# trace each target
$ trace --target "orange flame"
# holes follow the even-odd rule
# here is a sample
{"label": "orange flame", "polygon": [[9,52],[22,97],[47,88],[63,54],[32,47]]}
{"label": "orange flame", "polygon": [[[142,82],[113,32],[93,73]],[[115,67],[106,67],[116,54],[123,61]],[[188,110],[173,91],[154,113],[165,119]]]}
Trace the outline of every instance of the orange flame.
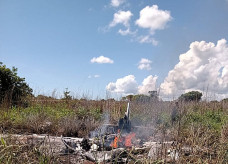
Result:
{"label": "orange flame", "polygon": [[132,147],[132,140],[135,136],[137,134],[133,133],[130,133],[130,134],[124,137],[119,136],[118,138],[118,135],[116,136],[115,137],[111,144],[109,145],[114,148],[118,148],[118,143],[123,143],[124,141],[124,146],[127,147]]}
{"label": "orange flame", "polygon": [[132,145],[132,140],[134,136],[135,138],[135,133],[131,133],[125,137],[125,146],[127,147],[131,147]]}
{"label": "orange flame", "polygon": [[114,148],[117,148],[118,146],[118,137],[116,135],[113,141],[110,146]]}

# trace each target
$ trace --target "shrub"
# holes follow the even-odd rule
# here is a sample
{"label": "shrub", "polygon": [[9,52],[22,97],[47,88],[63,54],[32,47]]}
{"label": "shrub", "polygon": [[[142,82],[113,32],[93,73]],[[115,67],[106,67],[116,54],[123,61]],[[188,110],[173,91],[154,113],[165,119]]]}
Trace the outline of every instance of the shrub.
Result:
{"label": "shrub", "polygon": [[181,101],[197,101],[197,102],[201,100],[202,94],[201,92],[195,91],[190,91],[192,92],[188,92],[186,93],[181,95],[178,99]]}
{"label": "shrub", "polygon": [[17,105],[22,102],[22,101],[26,96],[31,95],[32,95],[32,90],[29,86],[25,81],[25,78],[20,78],[22,77],[17,76],[17,68],[13,67],[12,69],[7,68],[6,65],[2,65],[4,64],[0,62],[0,104],[4,102],[7,103],[7,107],[14,105]]}

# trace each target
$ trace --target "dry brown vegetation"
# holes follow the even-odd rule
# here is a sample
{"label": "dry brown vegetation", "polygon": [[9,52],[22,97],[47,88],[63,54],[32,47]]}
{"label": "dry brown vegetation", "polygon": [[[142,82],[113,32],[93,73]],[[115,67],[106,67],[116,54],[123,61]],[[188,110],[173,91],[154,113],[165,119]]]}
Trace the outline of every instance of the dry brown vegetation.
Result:
{"label": "dry brown vegetation", "polygon": [[[131,103],[131,116],[132,124],[138,126],[154,127],[157,131],[153,133],[161,132],[161,140],[164,141],[168,139],[175,141],[174,148],[178,150],[182,154],[177,163],[228,163],[228,102],[200,102],[180,103],[180,119],[172,125],[170,119],[171,111],[174,105],[174,102],[165,102],[159,101],[143,102],[135,101]],[[67,100],[45,99],[33,99],[28,100],[28,107],[15,107],[8,109],[1,107],[0,114],[0,129],[2,134],[31,134],[31,133],[69,136],[80,137],[87,136],[90,132],[103,123],[103,113],[109,113],[110,117],[110,123],[116,124],[121,116],[122,117],[126,109],[127,103],[124,101],[116,101],[112,99],[99,101],[82,99],[80,100]],[[2,138],[0,143],[0,163],[27,163],[28,160],[31,163],[58,163],[61,159],[37,151],[39,145],[28,145],[19,143],[11,138]],[[154,162],[149,159],[145,159],[140,163],[162,163],[166,162],[161,157]],[[182,151],[183,146],[190,148],[190,153],[185,155]]]}

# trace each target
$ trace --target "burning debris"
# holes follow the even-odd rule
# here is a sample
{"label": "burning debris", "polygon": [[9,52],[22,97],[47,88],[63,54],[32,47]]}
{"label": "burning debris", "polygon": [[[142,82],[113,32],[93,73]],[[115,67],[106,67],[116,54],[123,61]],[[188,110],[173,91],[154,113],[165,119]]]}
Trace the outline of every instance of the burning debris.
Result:
{"label": "burning debris", "polygon": [[[71,153],[78,153],[84,158],[90,161],[94,162],[98,162],[107,161],[111,162],[114,160],[121,162],[132,161],[137,160],[132,156],[136,155],[153,159],[157,158],[161,153],[161,149],[164,148],[164,143],[150,142],[150,136],[144,136],[140,133],[144,131],[149,131],[154,132],[154,129],[145,127],[138,127],[132,126],[130,118],[130,102],[127,106],[127,110],[125,113],[124,117],[119,119],[118,125],[113,125],[109,124],[109,116],[107,113],[105,116],[105,124],[94,131],[90,135],[90,139],[83,139],[76,143],[71,142],[66,138],[62,138],[63,143],[66,147],[66,152]],[[170,142],[165,143],[166,148],[165,151],[167,151],[171,144]]]}
{"label": "burning debris", "polygon": [[58,137],[32,135],[28,136],[17,136],[22,141],[26,141],[33,144],[36,143],[42,143],[41,149],[47,151],[47,153],[53,153],[57,155],[75,155],[78,161],[87,160],[93,162],[105,162],[126,163],[132,161],[136,161],[141,158],[142,159],[151,159],[155,160],[162,157],[166,159],[168,156],[168,151],[170,156],[169,158],[173,160],[179,160],[179,152],[174,149],[170,149],[172,146],[172,142],[164,142],[154,141],[151,134],[155,133],[155,129],[148,127],[141,127],[133,126],[130,117],[130,103],[128,103],[127,109],[123,118],[120,118],[118,124],[116,125],[109,124],[109,116],[107,113],[105,116],[105,121],[103,125],[91,133],[89,138]]}

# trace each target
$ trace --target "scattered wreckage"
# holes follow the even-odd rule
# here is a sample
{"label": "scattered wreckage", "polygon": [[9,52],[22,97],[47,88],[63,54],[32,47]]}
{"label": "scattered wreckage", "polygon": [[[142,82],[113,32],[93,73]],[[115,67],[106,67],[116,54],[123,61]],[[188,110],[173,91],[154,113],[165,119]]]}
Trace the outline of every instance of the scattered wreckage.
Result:
{"label": "scattered wreckage", "polygon": [[[179,159],[179,152],[174,148],[175,143],[171,141],[155,141],[150,138],[154,133],[154,129],[150,127],[140,127],[132,126],[130,118],[130,105],[128,102],[127,110],[125,113],[124,117],[120,119],[118,125],[104,124],[93,132],[91,132],[90,137],[86,138],[61,137],[57,137],[45,135],[13,135],[17,138],[22,142],[28,144],[34,144],[41,143],[40,149],[49,153],[56,155],[76,155],[76,164],[80,161],[87,160],[93,162],[105,162],[126,163],[132,161],[136,162],[140,159],[151,159],[149,160],[165,159],[165,161],[175,161]],[[148,134],[144,136],[145,130]],[[3,135],[0,137],[4,137]]]}
{"label": "scattered wreckage", "polygon": [[84,158],[90,161],[95,162],[121,162],[136,161],[140,158],[144,158],[157,159],[163,155],[169,153],[170,155],[170,160],[178,160],[179,156],[178,152],[171,149],[173,142],[151,142],[148,137],[150,135],[143,136],[140,130],[147,131],[147,134],[153,133],[154,129],[145,127],[134,127],[131,125],[130,114],[130,103],[128,102],[127,110],[125,113],[124,117],[120,119],[118,125],[104,124],[100,127],[91,133],[89,139],[83,139],[75,141],[71,139],[73,138],[63,137],[61,138],[66,148],[64,153],[78,153]]}

